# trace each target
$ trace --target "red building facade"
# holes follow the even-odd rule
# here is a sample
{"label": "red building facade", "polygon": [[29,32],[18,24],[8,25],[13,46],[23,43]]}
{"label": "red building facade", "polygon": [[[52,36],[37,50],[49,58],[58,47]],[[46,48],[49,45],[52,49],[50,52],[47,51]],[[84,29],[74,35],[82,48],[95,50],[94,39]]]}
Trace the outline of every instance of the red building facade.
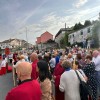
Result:
{"label": "red building facade", "polygon": [[39,37],[37,37],[37,41],[36,44],[44,43],[51,39],[52,41],[53,39],[53,35],[50,33],[46,31],[47,32],[45,32]]}

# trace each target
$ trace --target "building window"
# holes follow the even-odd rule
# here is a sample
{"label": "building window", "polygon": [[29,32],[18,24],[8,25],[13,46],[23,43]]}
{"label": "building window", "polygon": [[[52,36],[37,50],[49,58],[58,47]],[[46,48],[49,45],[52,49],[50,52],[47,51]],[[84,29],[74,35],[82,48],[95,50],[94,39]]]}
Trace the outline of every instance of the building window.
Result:
{"label": "building window", "polygon": [[90,33],[90,28],[88,28],[87,31],[87,33]]}
{"label": "building window", "polygon": [[80,35],[83,35],[83,31],[81,31]]}

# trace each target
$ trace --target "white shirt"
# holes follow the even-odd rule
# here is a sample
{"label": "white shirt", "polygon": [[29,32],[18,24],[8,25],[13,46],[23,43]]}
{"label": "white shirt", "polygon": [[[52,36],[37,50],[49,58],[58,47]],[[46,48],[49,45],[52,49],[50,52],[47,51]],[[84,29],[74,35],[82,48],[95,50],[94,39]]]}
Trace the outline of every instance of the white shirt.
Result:
{"label": "white shirt", "polygon": [[[81,100],[80,97],[79,86],[80,82],[77,76],[77,75],[74,70],[69,70],[71,71],[66,71],[61,75],[59,88],[60,90],[60,91],[64,92],[65,96],[65,100]],[[83,80],[85,82],[86,82],[84,78],[78,70],[77,72],[78,74],[82,81]]]}
{"label": "white shirt", "polygon": [[13,54],[9,54],[11,55],[8,55],[9,59],[13,59]]}
{"label": "white shirt", "polygon": [[96,71],[100,71],[100,56],[99,54],[96,58],[94,56],[92,61],[95,63],[95,69]]}
{"label": "white shirt", "polygon": [[0,63],[0,67],[6,67],[6,60],[2,60],[1,65]]}
{"label": "white shirt", "polygon": [[49,60],[50,66],[52,68],[54,68],[56,64],[56,62],[55,58],[51,58],[50,62]]}

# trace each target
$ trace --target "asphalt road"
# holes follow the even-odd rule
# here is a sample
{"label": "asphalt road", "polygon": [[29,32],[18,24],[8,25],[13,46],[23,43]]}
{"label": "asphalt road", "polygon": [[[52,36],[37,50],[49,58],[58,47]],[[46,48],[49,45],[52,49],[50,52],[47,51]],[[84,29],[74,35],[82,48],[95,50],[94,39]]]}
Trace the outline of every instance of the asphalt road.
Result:
{"label": "asphalt road", "polygon": [[6,75],[0,76],[0,100],[5,100],[5,98],[9,90],[11,90],[13,87],[13,82],[12,73],[7,73]]}

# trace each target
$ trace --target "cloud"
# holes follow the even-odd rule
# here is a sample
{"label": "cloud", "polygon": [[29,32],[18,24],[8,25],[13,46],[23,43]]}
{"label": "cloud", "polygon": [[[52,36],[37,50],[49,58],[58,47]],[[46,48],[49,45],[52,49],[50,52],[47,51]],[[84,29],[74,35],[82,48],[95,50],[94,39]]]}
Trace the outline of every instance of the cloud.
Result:
{"label": "cloud", "polygon": [[[24,10],[22,9],[21,11],[18,11],[19,7],[22,7],[22,3],[21,5],[18,1],[18,3],[15,7],[15,8],[9,5],[8,6],[5,10],[8,10],[9,14],[8,13],[9,18],[8,16],[9,22],[5,21],[9,24],[5,24],[4,27],[1,23],[0,27],[1,26],[0,28],[2,35],[4,32],[4,36],[1,38],[5,39],[7,37],[11,36],[11,38],[18,38],[27,40],[26,39],[25,37],[26,33],[26,25],[27,27],[28,40],[31,44],[32,43],[36,41],[36,37],[40,36],[43,32],[48,31],[54,35],[55,36],[60,29],[65,27],[65,22],[68,28],[68,26],[70,27],[74,25],[74,24],[79,22],[83,22],[91,17],[95,15],[100,11],[100,7],[99,5],[94,7],[91,5],[93,7],[88,6],[86,9],[86,5],[84,9],[83,6],[81,9],[77,9],[73,8],[76,7],[78,8],[82,6],[89,1],[87,0],[78,0],[75,4],[74,2],[74,7],[70,9],[66,8],[68,10],[63,10],[63,6],[61,10],[61,15],[58,11],[54,10],[51,11],[47,9],[46,8],[47,5],[48,7],[47,2],[49,0],[43,0],[43,2],[39,3],[37,7],[37,4],[36,7],[27,7],[29,8]],[[46,4],[44,7],[45,2]],[[8,35],[5,36],[5,34],[6,34]],[[6,25],[7,27],[7,28],[5,27]],[[96,17],[95,20],[97,17],[96,15]],[[24,5],[23,9],[24,7],[25,7]],[[38,16],[40,17],[37,17]],[[37,20],[34,20],[35,19]]]}
{"label": "cloud", "polygon": [[16,19],[16,24],[20,24],[20,26],[21,26],[25,25],[30,18],[36,14],[34,13],[37,13],[40,8],[41,10],[41,7],[49,0],[45,0],[41,2],[38,6],[39,7],[35,7],[37,8],[30,10],[32,11],[27,11],[29,12],[25,13],[25,15],[21,17]]}
{"label": "cloud", "polygon": [[88,0],[78,0],[77,2],[73,4],[76,8],[79,8],[88,2]]}
{"label": "cloud", "polygon": [[[33,40],[30,41],[36,40],[36,37],[40,36],[43,32],[48,31],[54,35],[55,36],[60,29],[60,28],[64,28],[65,26],[65,22],[67,25],[67,27],[71,27],[72,26],[76,23],[81,22],[83,22],[88,19],[89,16],[89,19],[91,14],[92,16],[90,17],[92,17],[94,12],[94,14],[98,13],[97,10],[99,11],[100,6],[96,6],[98,7],[95,7],[91,9],[85,9],[73,12],[73,11],[72,9],[68,11],[72,11],[73,13],[73,14],[65,16],[61,17],[63,16],[58,16],[55,12],[51,12],[50,14],[45,15],[42,19],[39,24],[35,24],[28,26],[28,28],[31,32],[29,33],[34,37]],[[99,18],[97,17],[97,15],[95,19]],[[30,38],[32,38],[31,36]]]}

